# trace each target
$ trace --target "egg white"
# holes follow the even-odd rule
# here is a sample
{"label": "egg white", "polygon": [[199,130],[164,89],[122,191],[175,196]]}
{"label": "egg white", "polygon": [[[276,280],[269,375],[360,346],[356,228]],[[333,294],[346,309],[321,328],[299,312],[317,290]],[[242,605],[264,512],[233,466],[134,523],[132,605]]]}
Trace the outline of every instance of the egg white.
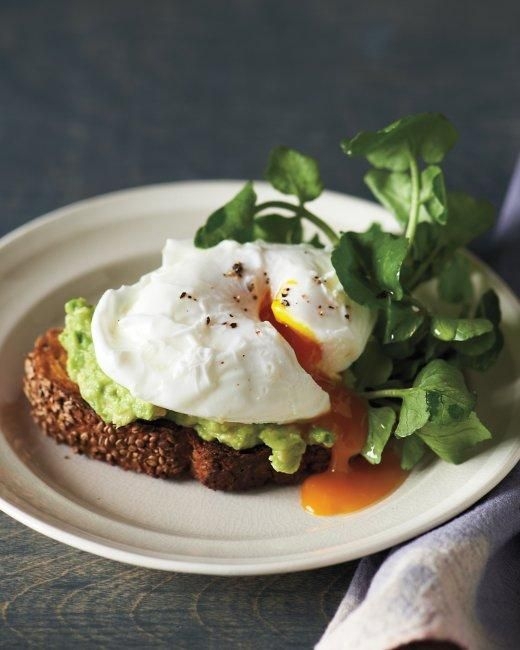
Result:
{"label": "egg white", "polygon": [[225,241],[210,249],[196,249],[191,242],[168,240],[164,248],[162,264],[157,270],[143,276],[136,284],[105,292],[94,311],[92,333],[97,360],[103,371],[137,397],[169,410],[211,420],[247,423],[269,422],[284,423],[313,418],[329,410],[329,396],[300,365],[293,350],[272,324],[260,319],[260,309],[265,300],[272,304],[276,319],[316,341],[322,349],[320,371],[332,377],[347,367],[361,354],[372,328],[373,318],[368,310],[352,302],[345,294],[331,265],[329,252],[306,246]]}

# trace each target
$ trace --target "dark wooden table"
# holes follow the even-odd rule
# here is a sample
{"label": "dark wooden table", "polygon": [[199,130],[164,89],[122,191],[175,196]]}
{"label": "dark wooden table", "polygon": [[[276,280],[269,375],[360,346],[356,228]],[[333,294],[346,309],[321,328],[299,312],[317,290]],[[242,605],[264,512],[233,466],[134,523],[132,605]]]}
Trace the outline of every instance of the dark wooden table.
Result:
{"label": "dark wooden table", "polygon": [[[339,139],[365,128],[379,128],[400,115],[423,110],[442,110],[459,128],[462,139],[446,165],[451,188],[462,188],[500,204],[520,145],[519,4],[513,0],[482,3],[433,0],[385,2],[238,0],[223,2],[196,0],[47,2],[3,0],[0,8],[0,235],[51,209],[85,197],[128,186],[183,179],[260,177],[269,148],[281,142],[301,149],[319,158],[328,188],[368,196],[361,180],[363,165],[345,160],[338,147]],[[356,563],[296,574],[243,578],[219,578],[144,570],[89,555],[45,538],[0,513],[0,648],[41,647],[309,648],[319,638],[348,585]],[[480,252],[494,261],[489,238],[480,242]]]}

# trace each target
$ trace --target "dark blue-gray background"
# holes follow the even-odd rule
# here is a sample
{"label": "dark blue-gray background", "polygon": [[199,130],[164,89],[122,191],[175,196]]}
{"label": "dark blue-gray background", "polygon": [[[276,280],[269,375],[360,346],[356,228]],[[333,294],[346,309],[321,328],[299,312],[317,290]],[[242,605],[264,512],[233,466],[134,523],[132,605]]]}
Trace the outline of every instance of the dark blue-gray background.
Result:
{"label": "dark blue-gray background", "polygon": [[[499,208],[520,146],[520,6],[517,1],[472,2],[445,0],[364,2],[291,0],[175,1],[57,1],[1,0],[0,13],[0,235],[45,212],[78,199],[129,186],[187,179],[261,177],[268,150],[277,143],[296,147],[319,159],[327,188],[368,196],[362,182],[363,163],[347,160],[338,149],[339,140],[362,129],[376,129],[406,113],[429,110],[443,111],[460,130],[460,142],[445,163],[450,187],[490,199]],[[0,647],[123,647],[229,648],[310,647],[320,635],[345,590],[355,563],[289,576],[231,579],[167,574],[129,567],[90,556],[47,539],[0,515],[0,577],[2,588]],[[482,241],[481,250],[489,256],[489,241]]]}

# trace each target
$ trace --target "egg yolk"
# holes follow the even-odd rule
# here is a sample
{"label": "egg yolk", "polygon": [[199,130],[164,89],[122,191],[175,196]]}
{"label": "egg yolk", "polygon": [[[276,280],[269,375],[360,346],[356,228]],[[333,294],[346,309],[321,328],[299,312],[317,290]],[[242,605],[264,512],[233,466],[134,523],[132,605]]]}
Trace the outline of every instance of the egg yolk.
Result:
{"label": "egg yolk", "polygon": [[271,323],[292,347],[300,364],[329,395],[331,404],[330,411],[312,421],[311,425],[326,428],[335,434],[335,442],[331,451],[331,459],[328,469],[324,472],[312,475],[303,482],[301,490],[301,501],[303,508],[315,515],[334,515],[356,511],[377,502],[395,490],[407,478],[407,472],[401,469],[398,456],[391,450],[385,450],[380,464],[372,465],[360,455],[368,434],[368,416],[366,402],[340,383],[334,381],[319,372],[318,367],[322,354],[320,345],[309,335],[291,327],[287,318],[277,319],[281,310],[277,309],[277,304],[265,302],[260,311],[260,318]]}

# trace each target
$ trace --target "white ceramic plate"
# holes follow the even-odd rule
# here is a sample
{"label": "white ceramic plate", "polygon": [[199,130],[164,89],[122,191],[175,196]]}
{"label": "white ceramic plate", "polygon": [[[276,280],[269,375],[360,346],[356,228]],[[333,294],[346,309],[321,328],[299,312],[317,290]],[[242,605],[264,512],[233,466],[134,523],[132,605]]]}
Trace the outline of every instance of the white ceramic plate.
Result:
{"label": "white ceramic plate", "polygon": [[[189,237],[210,212],[225,202],[242,186],[239,182],[219,181],[169,184],[124,191],[85,201],[59,210],[8,235],[0,243],[0,506],[3,511],[37,531],[80,549],[120,561],[159,569],[227,575],[263,574],[314,568],[357,558],[401,542],[446,521],[476,501],[501,480],[520,458],[520,440],[517,436],[520,352],[518,331],[519,311],[515,296],[489,271],[485,280],[499,292],[504,317],[506,348],[496,368],[474,382],[481,396],[480,416],[498,436],[493,445],[458,468],[439,461],[415,471],[395,493],[377,504],[352,515],[316,519],[300,508],[298,488],[271,488],[244,494],[215,493],[192,481],[179,482],[155,480],[77,456],[43,436],[32,423],[21,390],[23,360],[38,334],[62,321],[63,305],[68,298],[82,295],[94,301],[104,289],[130,282],[158,264],[165,237]],[[316,211],[339,229],[362,229],[375,219],[392,228],[393,220],[376,205],[340,194],[326,193],[315,204]],[[264,199],[271,194],[263,183],[257,185]]]}

